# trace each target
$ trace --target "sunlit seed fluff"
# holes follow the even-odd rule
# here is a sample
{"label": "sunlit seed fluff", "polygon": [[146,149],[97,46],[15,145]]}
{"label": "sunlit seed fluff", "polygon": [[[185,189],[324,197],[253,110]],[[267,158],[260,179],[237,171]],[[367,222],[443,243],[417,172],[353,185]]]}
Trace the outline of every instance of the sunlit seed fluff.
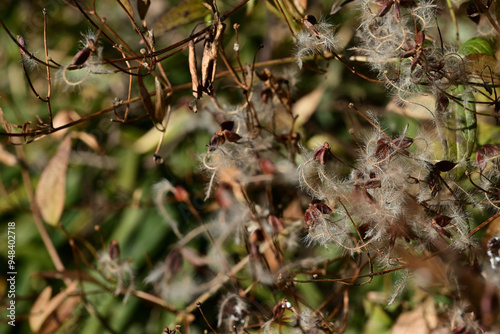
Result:
{"label": "sunlit seed fluff", "polygon": [[303,60],[304,57],[311,56],[317,54],[321,54],[325,52],[332,52],[335,47],[337,42],[337,38],[334,31],[335,30],[333,25],[326,22],[321,22],[321,21],[314,26],[320,34],[314,34],[306,29],[301,30],[296,36],[296,56],[299,67],[302,68]]}

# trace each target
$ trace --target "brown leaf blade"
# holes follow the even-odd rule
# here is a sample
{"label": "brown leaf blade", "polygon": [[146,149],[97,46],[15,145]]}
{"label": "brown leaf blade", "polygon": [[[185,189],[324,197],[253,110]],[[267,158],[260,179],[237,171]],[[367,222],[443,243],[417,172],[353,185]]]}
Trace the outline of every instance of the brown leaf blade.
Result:
{"label": "brown leaf blade", "polygon": [[66,193],[65,189],[66,183],[66,174],[71,148],[71,137],[67,136],[62,142],[53,158],[49,162],[42,173],[36,189],[35,199],[41,214],[46,223],[54,226],[58,223],[63,211]]}

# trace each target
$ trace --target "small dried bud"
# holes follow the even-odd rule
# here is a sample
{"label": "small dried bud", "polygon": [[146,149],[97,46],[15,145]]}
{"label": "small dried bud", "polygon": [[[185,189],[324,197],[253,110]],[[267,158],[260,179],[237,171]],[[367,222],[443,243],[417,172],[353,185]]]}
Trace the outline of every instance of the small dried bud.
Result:
{"label": "small dried bud", "polygon": [[26,46],[24,38],[20,35],[17,35],[17,39],[18,43],[23,47],[21,49],[20,47],[20,52],[22,56],[26,55],[25,51],[23,50],[26,49]]}
{"label": "small dried bud", "polygon": [[234,203],[233,197],[234,198],[231,185],[227,183],[224,182],[220,184],[219,185],[216,191],[215,197],[217,202],[221,208],[221,209],[226,210]]}
{"label": "small dried bud", "polygon": [[283,315],[285,311],[285,310],[290,309],[292,308],[292,304],[285,299],[282,299],[282,301],[276,304],[273,309],[273,319],[280,319]]}
{"label": "small dried bud", "polygon": [[400,137],[395,139],[391,142],[391,146],[395,148],[396,149],[405,149],[411,146],[413,142],[413,139],[408,137]]}
{"label": "small dried bud", "polygon": [[284,226],[281,220],[277,217],[273,215],[269,215],[268,218],[268,222],[273,228],[275,230],[279,232],[283,231],[284,230]]}
{"label": "small dried bud", "polygon": [[163,165],[163,158],[160,156],[156,154],[155,155],[154,153],[153,160],[155,164],[155,165],[160,166],[162,163]]}
{"label": "small dried bud", "polygon": [[381,182],[380,178],[371,178],[364,184],[364,188],[367,189],[373,189],[378,188],[381,186]]}
{"label": "small dried bud", "polygon": [[168,255],[165,260],[165,265],[170,275],[174,275],[179,272],[182,267],[183,258],[182,257],[181,253],[177,250],[172,250]]}
{"label": "small dried bud", "polygon": [[306,210],[304,218],[307,225],[310,226],[317,222],[320,217],[324,214],[328,214],[332,213],[332,209],[327,205],[317,200],[313,200],[309,205],[309,208]]}
{"label": "small dried bud", "polygon": [[326,141],[324,144],[317,149],[316,150],[313,154],[313,161],[320,161],[320,162],[323,166],[326,162],[327,157],[330,152],[330,146]]}
{"label": "small dried bud", "polygon": [[260,254],[259,247],[260,243],[264,240],[264,236],[261,229],[257,229],[249,236],[250,252],[253,258],[257,260],[260,259]]}
{"label": "small dried bud", "polygon": [[113,240],[110,244],[108,250],[108,254],[112,260],[118,259],[120,256],[120,252],[119,245],[117,241]]}
{"label": "small dried bud", "polygon": [[259,166],[263,173],[268,175],[272,175],[275,174],[276,170],[276,166],[275,165],[271,160],[263,158],[259,159]]}
{"label": "small dried bud", "polygon": [[271,96],[272,96],[272,92],[270,88],[265,88],[260,91],[260,95],[263,103],[266,104]]}
{"label": "small dried bud", "polygon": [[449,100],[447,96],[441,92],[439,92],[437,100],[439,105],[442,110],[446,110],[449,105]]}
{"label": "small dried bud", "polygon": [[225,137],[217,133],[215,134],[214,134],[210,141],[208,146],[210,151],[214,151],[217,147],[223,144],[224,144],[225,140],[226,140]]}
{"label": "small dried bud", "polygon": [[184,187],[178,185],[174,188],[173,193],[175,197],[178,202],[188,202],[189,200],[189,194]]}
{"label": "small dried bud", "polygon": [[433,223],[438,225],[442,227],[444,227],[448,225],[451,222],[452,218],[442,215],[440,215],[436,217],[432,220]]}
{"label": "small dried bud", "polygon": [[486,168],[487,162],[486,158],[489,157],[499,156],[500,154],[500,147],[496,145],[488,144],[486,144],[477,150],[475,159],[476,163],[480,170],[481,171],[482,171]]}

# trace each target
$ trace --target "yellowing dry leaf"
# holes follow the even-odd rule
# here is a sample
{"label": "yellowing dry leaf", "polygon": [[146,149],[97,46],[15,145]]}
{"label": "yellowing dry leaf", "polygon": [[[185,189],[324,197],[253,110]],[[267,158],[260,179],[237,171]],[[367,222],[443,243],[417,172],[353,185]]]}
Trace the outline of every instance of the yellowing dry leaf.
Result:
{"label": "yellowing dry leaf", "polygon": [[310,118],[316,110],[320,102],[325,89],[323,86],[320,86],[308,94],[304,96],[297,101],[292,108],[293,115],[297,117],[296,126],[300,126],[306,123]]}
{"label": "yellowing dry leaf", "polygon": [[130,15],[132,18],[134,15],[134,13],[133,8],[129,0],[119,0],[123,5],[127,11]]}
{"label": "yellowing dry leaf", "polygon": [[52,292],[52,288],[48,285],[40,294],[34,303],[31,309],[28,321],[31,329],[34,332],[38,332],[46,318],[44,311],[47,307],[48,303],[49,303]]}
{"label": "yellowing dry leaf", "polygon": [[44,289],[35,302],[32,307],[28,321],[31,329],[34,333],[45,334],[52,333],[63,324],[65,319],[69,316],[73,309],[80,301],[80,297],[76,294],[78,281],[73,281],[68,287],[50,299],[52,292],[51,286]]}
{"label": "yellowing dry leaf", "polygon": [[84,132],[74,132],[73,135],[85,143],[85,144],[96,152],[99,153],[101,152],[101,148],[95,135]]}
{"label": "yellowing dry leaf", "polygon": [[[56,128],[77,120],[81,118],[74,110],[60,110],[54,117],[53,122],[53,126]],[[67,129],[60,130],[51,134],[51,137],[57,140],[58,140],[62,139],[67,132],[68,132],[69,128],[65,128]]]}
{"label": "yellowing dry leaf", "polygon": [[66,183],[66,174],[70,151],[71,151],[71,137],[69,136],[63,140],[54,156],[49,162],[42,173],[36,189],[35,198],[43,219],[49,224],[54,226],[58,223],[63,211],[65,199],[66,191],[65,187]]}
{"label": "yellowing dry leaf", "polygon": [[423,307],[419,307],[412,311],[403,313],[397,318],[396,322],[392,328],[391,334],[405,334],[409,333],[416,334],[427,334],[430,332],[425,319]]}
{"label": "yellowing dry leaf", "polygon": [[4,164],[8,166],[13,166],[17,164],[17,157],[11,153],[4,149],[4,148],[1,144],[0,147],[0,163]]}

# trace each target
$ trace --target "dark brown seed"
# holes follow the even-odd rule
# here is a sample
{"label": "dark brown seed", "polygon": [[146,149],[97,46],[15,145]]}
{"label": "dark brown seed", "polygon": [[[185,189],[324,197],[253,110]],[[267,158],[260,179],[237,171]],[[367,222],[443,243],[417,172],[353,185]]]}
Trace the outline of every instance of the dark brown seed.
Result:
{"label": "dark brown seed", "polygon": [[225,130],[232,131],[234,127],[234,122],[232,121],[226,121],[220,124],[220,129],[221,131]]}
{"label": "dark brown seed", "polygon": [[397,149],[405,149],[411,146],[413,142],[413,139],[408,137],[401,137],[394,139],[392,142],[392,146],[396,148]]}
{"label": "dark brown seed", "polygon": [[440,172],[447,172],[453,169],[457,164],[457,163],[451,161],[445,160],[437,162],[434,166],[435,168],[435,169]]}
{"label": "dark brown seed", "polygon": [[380,139],[377,141],[377,145],[373,154],[376,159],[382,160],[386,158],[390,153],[390,147],[388,141],[384,139]]}
{"label": "dark brown seed", "polygon": [[231,131],[225,130],[223,130],[224,138],[230,142],[236,142],[242,138],[242,137],[235,133]]}
{"label": "dark brown seed", "polygon": [[325,214],[330,214],[332,211],[332,209],[327,205],[323,203],[316,203],[318,204],[314,204],[314,206],[320,213]]}
{"label": "dark brown seed", "polygon": [[316,20],[315,16],[311,15],[306,15],[304,18],[304,20],[306,20],[312,24],[315,25],[317,24],[317,18]]}
{"label": "dark brown seed", "polygon": [[71,65],[78,66],[80,66],[84,64],[89,58],[91,53],[91,49],[87,47],[78,52],[74,57],[72,62]]}
{"label": "dark brown seed", "polygon": [[444,215],[440,215],[436,217],[432,220],[433,223],[438,225],[442,227],[444,227],[448,225],[451,221],[453,219],[449,217]]}

